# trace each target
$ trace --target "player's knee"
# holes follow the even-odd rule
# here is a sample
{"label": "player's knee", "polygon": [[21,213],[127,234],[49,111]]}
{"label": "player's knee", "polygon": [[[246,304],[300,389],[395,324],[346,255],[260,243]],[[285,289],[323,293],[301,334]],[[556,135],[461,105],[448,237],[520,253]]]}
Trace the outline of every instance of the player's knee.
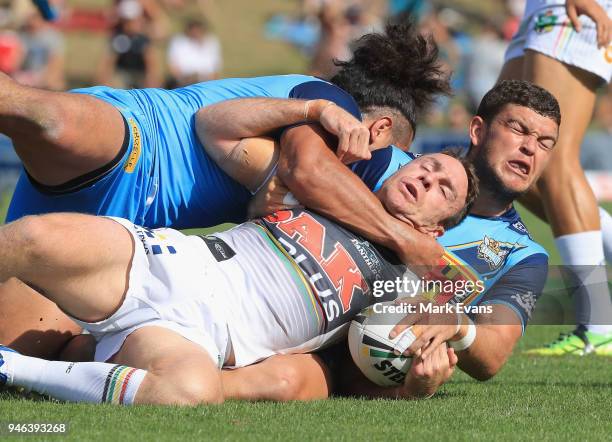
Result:
{"label": "player's knee", "polygon": [[24,217],[16,221],[12,225],[11,232],[7,240],[13,243],[16,248],[30,260],[34,261],[38,258],[44,258],[45,239],[49,231],[49,227],[43,216],[33,215]]}
{"label": "player's knee", "polygon": [[174,403],[185,406],[196,406],[202,404],[221,404],[224,400],[223,393],[220,381],[208,379],[199,373],[191,375],[182,375],[180,384],[176,385],[174,397]]}
{"label": "player's knee", "polygon": [[13,242],[32,263],[39,262],[48,262],[62,250],[58,245],[61,242],[63,235],[69,235],[63,227],[68,227],[64,219],[67,216],[63,214],[52,214],[50,215],[33,215],[24,217],[19,220],[14,222],[12,237],[8,239]]}
{"label": "player's knee", "polygon": [[282,368],[282,370],[276,370],[275,376],[272,380],[275,384],[274,392],[276,390],[276,400],[285,402],[286,401],[290,401],[299,400],[301,396],[303,384],[303,380],[301,377],[301,372],[291,365],[287,365]]}

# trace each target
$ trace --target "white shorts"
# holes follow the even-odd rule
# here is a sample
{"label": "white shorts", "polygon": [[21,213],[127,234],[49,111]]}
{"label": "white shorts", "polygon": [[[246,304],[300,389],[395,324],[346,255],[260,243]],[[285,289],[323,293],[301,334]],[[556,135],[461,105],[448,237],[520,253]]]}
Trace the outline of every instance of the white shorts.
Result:
{"label": "white shorts", "polygon": [[125,299],[120,308],[108,319],[95,323],[76,321],[97,339],[95,361],[107,361],[119,350],[128,336],[134,331],[147,326],[162,327],[173,331],[204,348],[220,368],[228,355],[229,337],[221,297],[227,293],[224,277],[218,273],[216,261],[202,239],[196,236],[189,236],[172,229],[161,229],[151,230],[137,226],[127,220],[110,217],[126,228],[134,238],[135,250],[129,275],[129,284]]}
{"label": "white shorts", "polygon": [[[527,0],[526,9],[518,31],[513,37],[505,55],[505,61],[518,57],[523,56],[525,49],[531,49],[567,64],[574,66],[597,75],[608,83],[612,77],[612,44],[605,48],[597,48],[597,33],[595,23],[585,15],[579,17],[582,27],[581,33],[575,32],[565,10],[565,2],[560,0]],[[607,11],[609,16],[612,14],[612,0],[599,0],[598,3]]]}

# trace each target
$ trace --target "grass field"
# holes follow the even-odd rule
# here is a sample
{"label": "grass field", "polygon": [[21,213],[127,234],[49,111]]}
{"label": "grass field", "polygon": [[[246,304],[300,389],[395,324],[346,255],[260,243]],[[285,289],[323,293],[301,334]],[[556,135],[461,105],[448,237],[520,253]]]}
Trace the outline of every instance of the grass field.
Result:
{"label": "grass field", "polygon": [[[146,406],[129,408],[64,404],[48,401],[34,401],[0,393],[0,423],[15,422],[66,422],[70,425],[68,434],[60,439],[73,440],[115,440],[122,441],[165,440],[234,440],[238,439],[307,440],[315,439],[362,440],[517,440],[610,440],[612,433],[612,396],[611,359],[592,357],[541,358],[523,356],[520,351],[555,338],[562,328],[557,326],[531,326],[506,366],[491,382],[479,383],[459,372],[435,397],[427,401],[396,401],[345,399],[289,404],[228,402],[220,406],[204,406],[191,409]],[[551,237],[544,225],[526,216],[526,221],[535,237],[550,249]],[[0,206],[0,219],[3,219],[7,197]],[[44,440],[59,440],[60,436],[47,436]],[[23,440],[34,440],[42,438],[26,436]],[[20,440],[12,435],[9,440]]]}

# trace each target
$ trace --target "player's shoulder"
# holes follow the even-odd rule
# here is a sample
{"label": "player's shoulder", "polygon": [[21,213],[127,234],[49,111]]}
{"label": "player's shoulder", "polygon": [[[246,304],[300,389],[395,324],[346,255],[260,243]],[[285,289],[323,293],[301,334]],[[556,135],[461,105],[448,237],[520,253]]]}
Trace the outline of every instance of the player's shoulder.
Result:
{"label": "player's shoulder", "polygon": [[352,171],[359,176],[370,189],[375,192],[380,188],[385,181],[402,167],[418,156],[415,154],[403,151],[395,146],[391,146],[373,151],[371,159],[359,161],[351,165]]}
{"label": "player's shoulder", "polygon": [[480,217],[476,215],[469,215],[463,224],[462,228],[466,230],[472,229],[478,230],[482,233],[484,247],[492,250],[505,249],[509,251],[507,261],[509,265],[514,265],[528,261],[532,263],[548,263],[548,254],[545,248],[536,242],[532,237],[527,227],[514,207],[512,207],[501,216],[489,217]]}

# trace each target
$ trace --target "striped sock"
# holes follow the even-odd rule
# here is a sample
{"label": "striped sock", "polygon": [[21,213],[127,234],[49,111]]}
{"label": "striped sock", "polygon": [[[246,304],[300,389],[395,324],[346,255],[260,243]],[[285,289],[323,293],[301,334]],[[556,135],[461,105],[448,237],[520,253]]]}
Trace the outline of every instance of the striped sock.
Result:
{"label": "striped sock", "polygon": [[132,404],[147,371],[119,365],[97,362],[81,362],[77,363],[58,361],[50,361],[25,356],[15,353],[2,352],[8,376],[8,385],[20,387],[60,400],[74,402],[101,403],[107,403],[128,405]]}

